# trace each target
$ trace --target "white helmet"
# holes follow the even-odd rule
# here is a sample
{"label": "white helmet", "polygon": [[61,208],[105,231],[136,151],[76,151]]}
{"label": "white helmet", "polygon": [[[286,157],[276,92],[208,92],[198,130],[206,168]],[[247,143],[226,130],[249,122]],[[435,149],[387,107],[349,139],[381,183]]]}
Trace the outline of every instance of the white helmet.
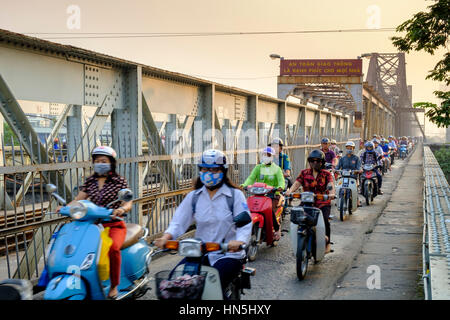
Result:
{"label": "white helmet", "polygon": [[345,146],[348,147],[346,146],[350,146],[354,148],[355,148],[355,143],[352,141],[348,141]]}
{"label": "white helmet", "polygon": [[93,156],[92,157],[96,155],[103,155],[111,157],[114,159],[116,159],[117,155],[114,149],[108,146],[99,146],[93,149],[91,156]]}

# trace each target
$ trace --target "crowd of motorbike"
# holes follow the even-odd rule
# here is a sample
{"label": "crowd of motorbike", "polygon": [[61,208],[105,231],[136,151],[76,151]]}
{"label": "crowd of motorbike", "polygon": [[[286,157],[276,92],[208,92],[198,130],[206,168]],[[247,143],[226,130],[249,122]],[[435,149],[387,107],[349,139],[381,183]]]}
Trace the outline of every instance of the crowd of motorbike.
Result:
{"label": "crowd of motorbike", "polygon": [[[127,237],[121,248],[122,264],[118,300],[142,297],[151,287],[150,269],[153,256],[165,251],[176,252],[185,258],[184,263],[171,270],[162,271],[155,275],[154,287],[159,299],[200,299],[204,300],[239,299],[246,289],[251,289],[250,279],[255,273],[255,269],[245,266],[246,261],[256,261],[258,250],[265,244],[270,247],[277,247],[281,231],[289,231],[293,252],[296,258],[297,278],[302,281],[306,276],[309,260],[313,258],[315,263],[320,262],[328,252],[326,246],[326,222],[322,211],[315,204],[318,199],[330,200],[328,193],[319,194],[308,191],[297,193],[287,192],[292,184],[290,167],[280,163],[284,178],[283,188],[256,181],[241,186],[246,193],[249,214],[245,212],[234,217],[232,226],[236,229],[251,225],[251,237],[248,243],[240,245],[238,249],[245,250],[241,271],[223,288],[216,268],[204,265],[204,259],[210,252],[228,252],[227,242],[204,242],[196,238],[166,241],[162,250],[145,241],[149,231],[137,224],[127,224]],[[108,277],[100,279],[97,267],[104,254],[102,247],[102,230],[99,231],[98,222],[112,220],[110,205],[118,201],[130,201],[134,194],[127,188],[119,192],[118,199],[104,207],[97,206],[87,199],[69,207],[61,196],[56,193],[56,186],[48,184],[47,191],[63,208],[59,211],[60,215],[71,217],[72,221],[59,227],[53,235],[47,250],[47,263],[38,285],[45,291],[44,300],[80,300],[85,299],[106,300],[110,284]],[[333,141],[323,140],[333,147],[337,159],[325,164],[325,169],[331,173],[335,190],[335,206],[339,215],[339,220],[344,221],[360,207],[359,194],[365,199],[365,205],[369,206],[380,192],[379,175],[386,175],[395,161],[404,160],[415,146],[415,138],[405,137],[397,140],[390,135],[389,139],[375,135],[372,140],[360,141],[360,147],[374,149],[377,155],[377,163],[363,163],[357,170],[345,168],[336,169],[337,160],[346,156]],[[12,298],[10,291],[15,290],[18,299],[30,296],[28,282],[8,280],[0,283],[0,299]],[[289,215],[289,230],[282,229],[282,225]],[[263,149],[263,157],[275,150],[270,147]],[[277,139],[273,144],[282,146],[282,139]],[[355,143],[350,141],[346,145],[354,148]],[[278,224],[280,231],[273,228]],[[357,157],[363,156],[363,149]]]}

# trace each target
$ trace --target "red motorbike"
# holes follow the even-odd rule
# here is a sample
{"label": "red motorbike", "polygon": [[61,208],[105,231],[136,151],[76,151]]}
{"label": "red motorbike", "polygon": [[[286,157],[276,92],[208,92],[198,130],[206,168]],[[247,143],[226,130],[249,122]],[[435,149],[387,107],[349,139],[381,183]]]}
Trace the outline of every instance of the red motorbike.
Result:
{"label": "red motorbike", "polygon": [[[248,197],[247,202],[252,218],[253,227],[250,242],[247,248],[247,254],[249,261],[254,261],[259,247],[263,242],[266,242],[267,246],[276,246],[278,241],[274,240],[274,236],[272,212],[272,199],[269,195],[277,190],[277,189],[267,185],[264,183],[255,183],[245,188],[251,196]],[[276,211],[275,216],[281,229],[282,214],[284,207],[280,206]]]}

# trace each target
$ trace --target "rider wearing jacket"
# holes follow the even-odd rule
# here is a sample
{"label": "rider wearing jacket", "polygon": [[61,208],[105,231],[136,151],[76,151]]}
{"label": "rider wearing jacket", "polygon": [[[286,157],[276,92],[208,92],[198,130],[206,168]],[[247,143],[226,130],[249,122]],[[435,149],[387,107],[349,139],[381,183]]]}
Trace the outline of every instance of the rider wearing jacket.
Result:
{"label": "rider wearing jacket", "polygon": [[381,191],[382,181],[382,177],[378,169],[378,162],[381,158],[381,157],[374,149],[374,144],[370,141],[365,144],[366,150],[366,151],[362,153],[360,157],[361,159],[362,165],[369,164],[373,165],[375,166],[374,171],[376,173],[378,184],[379,189],[378,193],[381,195],[384,193]]}
{"label": "rider wearing jacket", "polygon": [[[203,263],[218,269],[222,286],[225,290],[228,285],[239,273],[242,268],[241,259],[245,258],[245,251],[239,249],[240,245],[248,243],[251,236],[252,223],[250,223],[240,228],[233,228],[233,218],[241,213],[246,212],[250,215],[245,197],[241,190],[230,180],[227,174],[228,168],[227,158],[222,151],[212,149],[203,152],[201,161],[198,165],[199,169],[199,176],[195,183],[195,190],[189,193],[175,211],[173,218],[163,236],[155,240],[156,246],[163,248],[167,241],[175,239],[184,234],[190,225],[195,221],[196,227],[195,237],[200,239],[204,242],[227,242],[229,251],[225,253],[217,252],[208,253],[208,258]],[[227,202],[227,198],[232,197],[234,193],[233,213]],[[197,203],[193,207],[193,201],[197,197]],[[178,264],[183,264],[184,260]]]}
{"label": "rider wearing jacket", "polygon": [[[118,196],[118,190],[128,188],[127,180],[116,173],[116,152],[111,148],[107,146],[98,146],[92,152],[92,159],[95,173],[86,179],[85,183],[80,187],[80,191],[75,199],[66,206],[70,206],[77,201],[88,199],[98,206],[104,207],[111,202],[117,200]],[[109,235],[113,241],[109,251],[110,265],[110,271],[111,287],[107,297],[114,299],[118,294],[118,286],[120,282],[121,256],[120,250],[126,236],[126,223],[122,220],[101,223],[105,228],[110,226]],[[110,206],[114,210],[112,214],[119,217],[132,209],[132,201],[128,201],[122,205],[118,202]]]}
{"label": "rider wearing jacket", "polygon": [[290,178],[291,174],[291,163],[288,155],[287,154],[282,152],[284,144],[282,139],[280,138],[274,138],[271,143],[268,144],[268,146],[273,148],[275,152],[275,162],[281,169],[285,178],[287,178],[288,186],[286,187],[290,187],[292,184],[289,178]]}
{"label": "rider wearing jacket", "polygon": [[275,213],[279,207],[284,203],[284,197],[279,193],[285,189],[285,180],[281,168],[274,163],[275,150],[271,147],[267,147],[262,150],[262,163],[255,166],[251,173],[241,187],[245,187],[252,185],[256,182],[262,182],[278,190],[274,193],[267,194],[272,198],[272,210],[273,224],[275,232],[274,236],[274,240],[279,240],[281,236],[280,226],[276,218]]}
{"label": "rider wearing jacket", "polygon": [[[359,157],[354,154],[355,144],[353,141],[348,141],[345,146],[345,155],[339,159],[338,165],[337,165],[336,169],[339,170],[348,170],[357,171],[360,173],[362,173],[361,165],[361,161]],[[352,174],[352,175],[356,180],[358,184],[358,181],[357,176],[356,176]],[[360,206],[359,199],[358,197],[357,202],[359,207]]]}
{"label": "rider wearing jacket", "polygon": [[286,193],[286,196],[296,191],[301,186],[304,191],[309,191],[315,194],[328,194],[328,199],[326,200],[316,198],[314,205],[322,211],[325,225],[327,242],[326,253],[331,252],[331,232],[329,218],[331,207],[331,199],[335,197],[335,192],[333,180],[331,173],[327,170],[325,170],[325,154],[320,150],[316,149],[311,152],[308,157],[308,162],[311,168],[302,170],[294,184]]}

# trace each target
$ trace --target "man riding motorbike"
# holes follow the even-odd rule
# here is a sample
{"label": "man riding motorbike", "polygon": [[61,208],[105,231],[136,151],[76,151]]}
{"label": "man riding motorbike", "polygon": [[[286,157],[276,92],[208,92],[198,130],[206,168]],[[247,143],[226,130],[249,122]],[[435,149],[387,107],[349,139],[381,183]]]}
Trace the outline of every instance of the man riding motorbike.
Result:
{"label": "man riding motorbike", "polygon": [[335,153],[330,148],[331,141],[327,138],[323,138],[321,141],[321,151],[324,153],[325,157],[325,162],[331,164],[334,168],[337,164],[337,157]]}
{"label": "man riding motorbike", "polygon": [[331,232],[329,218],[331,207],[331,201],[335,196],[335,192],[333,180],[331,173],[327,170],[325,170],[325,154],[320,150],[316,149],[310,153],[307,160],[311,168],[302,170],[292,187],[285,194],[289,195],[297,190],[301,186],[304,192],[309,191],[315,194],[328,194],[329,198],[327,200],[315,199],[315,207],[321,209],[323,216],[325,225],[327,245],[325,251],[326,253],[333,252],[331,248]]}
{"label": "man riding motorbike", "polygon": [[[355,147],[355,143],[351,141],[348,141],[345,146],[346,150],[345,149],[346,155],[339,159],[339,160],[338,164],[336,168],[338,170],[348,170],[357,171],[360,173],[362,173],[361,165],[361,161],[359,157],[354,154]],[[357,203],[358,207],[361,207],[360,202],[358,196]],[[352,175],[357,180],[357,184],[358,182],[357,176]]]}
{"label": "man riding motorbike", "polygon": [[275,214],[278,209],[284,202],[284,197],[279,193],[285,189],[285,180],[281,168],[274,163],[275,150],[271,147],[266,147],[261,152],[262,163],[255,166],[247,179],[241,186],[244,188],[257,182],[262,182],[278,190],[276,192],[268,194],[272,199],[272,210],[273,226],[275,231],[274,236],[274,240],[277,241],[281,239],[281,234],[280,225],[277,220]]}
{"label": "man riding motorbike", "polygon": [[[195,221],[196,225],[195,237],[205,242],[228,242],[228,252],[224,253],[218,252],[210,252],[203,263],[208,266],[216,268],[219,272],[222,288],[226,288],[231,281],[237,276],[242,268],[241,259],[245,258],[245,250],[239,250],[240,246],[248,243],[251,236],[252,223],[250,223],[240,228],[232,228],[233,218],[241,213],[246,212],[250,215],[244,194],[227,176],[228,166],[227,159],[223,152],[213,149],[204,151],[199,166],[199,176],[196,180],[194,190],[188,194],[175,211],[173,218],[163,236],[155,240],[155,246],[163,248],[168,240],[175,239],[184,234],[190,225]],[[233,210],[229,207],[227,198],[233,198]],[[184,264],[184,259],[178,264]]]}
{"label": "man riding motorbike", "polygon": [[371,164],[375,166],[374,172],[376,173],[378,184],[378,192],[381,196],[384,193],[381,191],[382,183],[382,177],[378,169],[379,161],[382,157],[374,150],[374,146],[373,142],[369,141],[365,144],[365,151],[361,154],[360,158],[363,165],[367,164]]}

